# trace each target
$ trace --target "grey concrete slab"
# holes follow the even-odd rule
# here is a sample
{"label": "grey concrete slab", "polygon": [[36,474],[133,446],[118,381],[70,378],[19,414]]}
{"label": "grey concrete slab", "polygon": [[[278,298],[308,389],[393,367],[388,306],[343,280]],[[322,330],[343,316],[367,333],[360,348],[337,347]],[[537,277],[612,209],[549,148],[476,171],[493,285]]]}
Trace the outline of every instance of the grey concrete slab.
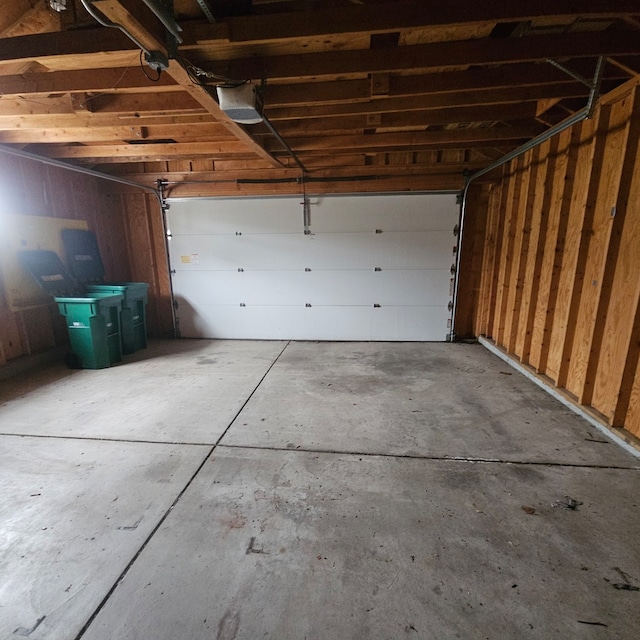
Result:
{"label": "grey concrete slab", "polygon": [[625,466],[640,466],[639,461],[606,438],[585,421],[480,345],[433,343],[314,343],[297,342],[289,345],[222,441],[228,445],[442,457],[474,457],[483,459]]}
{"label": "grey concrete slab", "polygon": [[77,635],[210,451],[210,447],[88,441],[63,439],[2,436],[0,442],[0,638],[28,637],[32,640],[70,640]]}
{"label": "grey concrete slab", "polygon": [[286,343],[280,342],[179,340],[153,343],[146,349],[126,358],[122,364],[102,370],[69,370],[61,364],[0,383],[0,432],[6,433],[194,443],[215,443],[269,368]]}
{"label": "grey concrete slab", "polygon": [[[638,537],[640,472],[632,470],[451,461],[279,451],[218,448],[89,627],[82,640],[142,639],[166,640],[347,639],[490,639],[610,638],[635,640],[640,623],[640,593],[615,586],[640,584],[640,541]],[[567,495],[582,503],[574,510],[551,505]]]}

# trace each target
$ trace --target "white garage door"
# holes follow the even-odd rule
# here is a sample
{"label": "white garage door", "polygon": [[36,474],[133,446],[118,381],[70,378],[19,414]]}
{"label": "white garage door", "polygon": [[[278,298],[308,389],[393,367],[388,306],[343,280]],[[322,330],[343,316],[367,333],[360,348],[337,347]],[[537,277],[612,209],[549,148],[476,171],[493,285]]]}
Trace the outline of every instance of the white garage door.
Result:
{"label": "white garage door", "polygon": [[184,337],[264,339],[418,341],[444,341],[448,333],[449,305],[452,298],[452,267],[456,242],[453,232],[459,213],[455,194],[422,194],[412,195],[339,196],[311,198],[311,234],[304,235],[301,197],[171,200],[168,215],[170,253],[180,335]]}

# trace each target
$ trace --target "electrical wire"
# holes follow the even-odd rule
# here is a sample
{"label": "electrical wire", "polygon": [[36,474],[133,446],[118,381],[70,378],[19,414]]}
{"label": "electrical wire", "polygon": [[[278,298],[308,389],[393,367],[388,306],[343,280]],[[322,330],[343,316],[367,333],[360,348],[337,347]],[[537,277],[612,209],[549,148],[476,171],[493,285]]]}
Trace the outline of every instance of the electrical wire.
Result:
{"label": "electrical wire", "polygon": [[[226,87],[236,87],[247,83],[247,80],[240,81],[228,78],[224,76],[205,70],[191,62],[179,53],[175,57],[187,73],[191,81],[195,84],[203,87],[212,85],[222,84]],[[205,82],[204,79],[213,81],[211,82]]]}
{"label": "electrical wire", "polygon": [[157,75],[155,78],[149,75],[146,70],[145,65],[143,58],[144,51],[140,50],[140,63],[141,69],[146,78],[153,82],[159,82],[161,74],[161,68],[156,69]]}

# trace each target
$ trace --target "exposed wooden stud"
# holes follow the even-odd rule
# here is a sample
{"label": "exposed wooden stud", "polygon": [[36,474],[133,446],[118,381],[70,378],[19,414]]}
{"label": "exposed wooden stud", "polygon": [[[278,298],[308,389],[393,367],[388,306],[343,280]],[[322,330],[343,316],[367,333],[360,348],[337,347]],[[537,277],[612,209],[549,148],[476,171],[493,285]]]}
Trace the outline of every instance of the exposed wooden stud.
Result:
{"label": "exposed wooden stud", "polygon": [[622,167],[622,160],[628,132],[627,98],[609,107],[605,105],[603,109],[610,109],[609,128],[600,172],[591,174],[597,185],[597,195],[594,201],[593,223],[590,230],[591,234],[585,268],[585,275],[583,283],[570,366],[567,379],[567,386],[579,399],[582,404],[590,404],[593,391],[594,376],[595,372],[589,363],[599,355],[592,351],[594,334],[594,324],[596,320],[599,300],[602,293],[604,272],[613,219],[610,212],[617,202],[617,194]]}
{"label": "exposed wooden stud", "polygon": [[587,212],[589,189],[584,187],[590,183],[592,168],[599,166],[602,160],[604,137],[598,134],[598,118],[582,121],[575,129],[578,136],[572,143],[571,153],[575,154],[574,186],[567,212],[567,226],[562,258],[562,268],[558,284],[558,293],[554,313],[555,317],[550,351],[553,369],[556,373],[556,384],[561,387],[565,387],[571,354],[576,317],[579,307],[578,297],[573,294],[581,289],[589,233],[584,229],[590,227],[590,217]]}
{"label": "exposed wooden stud", "polygon": [[514,260],[514,250],[518,224],[520,208],[521,183],[519,179],[515,179],[522,171],[525,156],[521,156],[513,161],[510,168],[513,173],[508,183],[507,194],[507,208],[505,212],[507,218],[504,229],[500,267],[499,285],[496,308],[496,325],[494,329],[494,339],[500,344],[504,344],[505,334],[507,326],[507,310],[510,297],[514,297],[513,290],[516,284],[512,282],[512,271]]}
{"label": "exposed wooden stud", "polygon": [[[640,270],[640,216],[633,214],[637,212],[636,198],[639,192],[640,172],[640,89],[637,88],[625,106],[629,124],[615,207],[611,212],[611,233],[602,278],[602,284],[592,341],[591,354],[600,354],[590,358],[586,378],[587,382],[593,380],[591,395],[585,394],[585,399],[612,422],[622,410],[620,396],[629,395],[630,383],[623,380],[624,369],[633,369],[633,360],[637,359],[640,346],[630,340],[634,330],[633,321],[637,313],[640,288],[638,277]],[[632,361],[628,366],[627,358]]]}
{"label": "exposed wooden stud", "polygon": [[577,158],[575,150],[580,138],[580,127],[575,127],[560,134],[558,152],[563,155],[561,163],[556,163],[556,172],[560,172],[559,179],[557,200],[550,205],[558,210],[557,216],[553,215],[554,223],[553,229],[548,229],[547,234],[552,232],[555,237],[555,247],[552,256],[546,311],[543,330],[543,343],[538,364],[539,371],[544,371],[549,378],[556,380],[561,359],[561,349],[554,339],[556,328],[558,324],[557,305],[558,301],[559,285],[565,259],[565,243],[568,226],[569,212],[575,181],[575,173]]}
{"label": "exposed wooden stud", "polygon": [[513,353],[515,349],[518,336],[519,321],[523,296],[524,282],[528,252],[532,210],[531,193],[530,184],[534,182],[537,174],[537,168],[534,164],[536,153],[530,151],[522,157],[521,169],[519,173],[520,186],[517,205],[517,219],[515,233],[513,269],[511,279],[515,284],[510,290],[507,302],[507,313],[505,321],[505,339],[503,340],[508,352]]}
{"label": "exposed wooden stud", "polygon": [[494,227],[495,235],[495,241],[493,245],[493,259],[490,265],[490,272],[493,276],[490,281],[489,288],[487,293],[488,305],[487,332],[487,337],[494,337],[498,326],[498,321],[497,317],[502,293],[500,277],[500,269],[504,240],[505,229],[507,228],[506,216],[504,214],[508,204],[509,190],[505,178],[508,174],[506,165],[503,171],[503,178],[501,189],[497,191],[492,201],[493,207],[493,215],[497,219],[497,223]]}
{"label": "exposed wooden stud", "polygon": [[537,300],[537,305],[532,334],[530,361],[538,373],[545,374],[550,377],[556,373],[548,370],[548,359],[552,326],[554,317],[553,313],[557,294],[557,283],[560,255],[557,247],[564,242],[563,234],[566,224],[563,218],[563,206],[567,198],[566,186],[569,167],[569,147],[571,140],[571,130],[566,130],[558,135],[552,148],[554,157],[547,167],[554,172],[547,174],[547,189],[549,196],[545,204],[545,213],[547,218]]}
{"label": "exposed wooden stud", "polygon": [[545,145],[536,147],[529,152],[529,173],[528,188],[522,196],[523,204],[525,209],[523,231],[522,252],[520,256],[519,273],[521,285],[521,299],[518,312],[517,322],[513,318],[513,326],[512,330],[515,334],[515,342],[511,343],[512,349],[523,363],[528,363],[529,357],[532,324],[534,315],[531,310],[535,305],[537,293],[537,275],[539,271],[538,254],[542,253],[539,244],[540,232],[543,215],[541,209],[535,206],[541,201],[538,195],[540,175],[545,168],[548,156],[542,156],[544,148],[548,154],[548,147]]}

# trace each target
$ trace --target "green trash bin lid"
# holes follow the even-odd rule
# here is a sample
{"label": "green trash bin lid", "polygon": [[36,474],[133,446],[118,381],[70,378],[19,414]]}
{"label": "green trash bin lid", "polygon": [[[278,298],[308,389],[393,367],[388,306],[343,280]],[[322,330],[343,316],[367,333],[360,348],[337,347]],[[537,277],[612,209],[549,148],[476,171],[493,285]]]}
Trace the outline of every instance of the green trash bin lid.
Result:
{"label": "green trash bin lid", "polygon": [[86,284],[93,282],[102,282],[105,272],[97,240],[95,234],[89,230],[77,229],[63,229],[61,233],[68,267],[72,274],[79,283]]}
{"label": "green trash bin lid", "polygon": [[43,290],[55,297],[75,297],[81,295],[83,290],[67,270],[56,253],[48,250],[27,250],[18,252],[18,259]]}

